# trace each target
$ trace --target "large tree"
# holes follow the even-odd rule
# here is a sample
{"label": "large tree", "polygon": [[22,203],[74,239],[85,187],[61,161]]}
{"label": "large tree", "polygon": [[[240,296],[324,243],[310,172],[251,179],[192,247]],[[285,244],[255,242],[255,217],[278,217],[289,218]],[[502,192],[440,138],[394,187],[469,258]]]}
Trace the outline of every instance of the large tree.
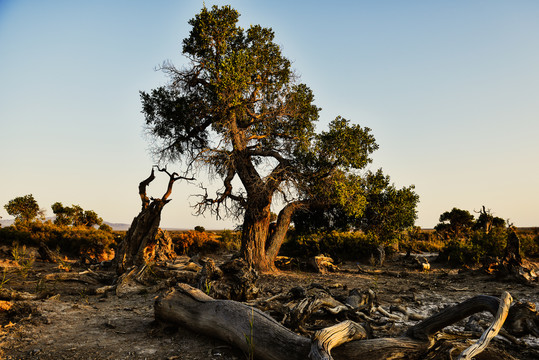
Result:
{"label": "large tree", "polygon": [[[168,85],[141,94],[147,129],[154,137],[155,151],[161,161],[179,161],[184,164],[186,172],[201,164],[223,182],[222,188],[211,197],[206,190],[197,206],[200,212],[211,211],[218,216],[231,214],[243,217],[241,253],[250,266],[263,270],[274,270],[273,264],[295,211],[313,204],[340,204],[348,214],[361,215],[365,202],[358,171],[371,161],[369,156],[377,147],[370,130],[338,117],[330,123],[327,131],[316,133],[315,126],[320,110],[314,103],[314,95],[306,85],[299,82],[291,67],[290,61],[282,55],[280,47],[275,43],[272,29],[255,25],[245,29],[238,26],[239,13],[228,6],[209,9],[205,7],[189,22],[192,27],[190,34],[183,42],[183,53],[189,61],[188,65],[178,68],[169,63],[164,63],[162,69],[170,78]],[[276,224],[270,232],[271,206],[278,195],[283,206],[278,215]]]}

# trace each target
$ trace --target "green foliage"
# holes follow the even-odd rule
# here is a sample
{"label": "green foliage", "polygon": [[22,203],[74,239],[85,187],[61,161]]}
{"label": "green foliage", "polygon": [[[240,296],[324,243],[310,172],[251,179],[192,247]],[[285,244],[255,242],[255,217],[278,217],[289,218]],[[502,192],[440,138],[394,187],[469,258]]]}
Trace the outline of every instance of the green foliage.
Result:
{"label": "green foliage", "polygon": [[9,201],[4,207],[8,214],[15,217],[16,223],[25,223],[33,220],[38,217],[42,213],[37,202],[34,198],[32,194],[18,197]]}
{"label": "green foliage", "polygon": [[54,223],[58,225],[69,226],[87,226],[85,227],[101,226],[103,223],[102,217],[101,219],[94,210],[85,210],[78,205],[72,205],[71,207],[63,206],[61,202],[55,202],[51,207],[56,217]]}
{"label": "green foliage", "polygon": [[[162,69],[170,78],[169,84],[148,92],[141,92],[142,108],[148,132],[154,137],[154,152],[160,161],[182,161],[190,167],[198,163],[223,180],[223,186],[212,199],[206,192],[198,204],[199,213],[209,210],[218,216],[224,211],[226,215],[243,216],[244,246],[263,246],[274,253],[280,242],[288,227],[290,216],[295,210],[306,205],[317,207],[339,206],[347,216],[361,217],[367,203],[358,171],[371,162],[370,154],[378,148],[371,130],[339,117],[332,121],[326,131],[315,133],[315,126],[320,110],[314,103],[314,94],[307,85],[299,83],[291,68],[291,63],[281,52],[280,46],[275,43],[273,30],[256,24],[244,29],[238,26],[239,13],[229,6],[204,8],[189,23],[192,27],[190,34],[183,42],[183,53],[189,60],[189,66],[179,70],[169,63],[163,64]],[[275,194],[282,194],[286,205],[279,215],[269,244],[256,240],[257,236],[268,231],[271,205]],[[254,254],[263,252],[249,251]]]}
{"label": "green foliage", "polygon": [[364,182],[367,204],[364,215],[357,220],[358,227],[365,232],[372,232],[380,239],[385,242],[390,242],[398,238],[399,234],[406,229],[411,228],[414,224],[417,217],[417,212],[416,208],[419,201],[419,197],[414,191],[414,186],[404,187],[398,190],[390,181],[390,177],[383,174],[381,169],[375,173],[369,172],[366,177]]}
{"label": "green foliage", "polygon": [[101,231],[112,233],[113,232],[113,228],[109,225],[104,223],[98,226],[100,227],[98,229]]}
{"label": "green foliage", "polygon": [[58,248],[61,252],[73,256],[80,256],[82,253],[98,259],[111,258],[115,244],[114,234],[113,233],[83,226],[69,227],[56,225],[49,221],[45,222],[32,222],[19,225],[16,227],[12,226],[0,229],[0,243],[8,244],[10,245],[16,243],[28,246],[38,246],[42,240],[49,248],[54,249]]}
{"label": "green foliage", "polygon": [[539,258],[539,228],[532,228],[530,229],[525,229],[521,230],[519,229],[518,233],[521,243],[521,247],[522,255],[528,257]]}
{"label": "green foliage", "polygon": [[245,334],[245,339],[248,347],[248,351],[247,358],[250,360],[254,360],[255,347],[254,338],[254,308],[255,307],[251,308],[251,313],[249,321],[249,335]]}
{"label": "green foliage", "polygon": [[329,232],[323,232],[307,234],[291,234],[288,240],[283,246],[281,253],[290,256],[310,257],[322,254],[326,254],[332,257],[343,260],[356,260],[368,258],[376,249],[380,243],[377,237],[372,234],[366,234],[360,231],[354,232],[345,232],[331,231]]}
{"label": "green foliage", "polygon": [[437,236],[435,232],[431,230],[422,230],[419,226],[415,226],[408,229],[399,240],[399,248],[401,251],[428,252],[438,252],[442,250],[446,243]]}
{"label": "green foliage", "polygon": [[454,208],[449,212],[445,212],[441,214],[439,220],[439,224],[434,227],[437,233],[446,238],[451,239],[458,239],[469,235],[474,225],[474,217],[469,211],[456,208]]}
{"label": "green foliage", "polygon": [[237,231],[228,230],[224,230],[219,233],[219,237],[220,247],[228,251],[239,251],[241,246],[241,232]]}
{"label": "green foliage", "polygon": [[[372,233],[383,242],[389,243],[399,238],[403,231],[412,227],[417,217],[416,207],[420,197],[414,192],[414,186],[397,189],[390,181],[390,177],[383,174],[382,169],[374,173],[369,171],[363,178],[352,176],[347,177],[351,185],[343,185],[345,189],[356,188],[357,200],[351,202],[357,207],[353,210],[344,205],[349,194],[345,194],[341,197],[337,196],[338,204],[329,207],[309,209],[295,213],[293,219],[296,230],[301,233],[308,233],[323,230],[327,231],[336,230],[346,231],[352,229],[361,230],[365,233]],[[346,184],[346,181],[341,181],[340,184]]]}
{"label": "green foliage", "polygon": [[218,237],[216,234],[208,232],[190,231],[183,232],[171,232],[170,235],[175,246],[174,247],[177,254],[193,254],[199,252],[211,252],[219,249],[219,245]]}
{"label": "green foliage", "polygon": [[18,243],[14,243],[11,252],[14,261],[17,265],[20,275],[25,279],[28,273],[31,268],[35,260],[28,250],[25,245],[20,246]]}
{"label": "green foliage", "polygon": [[7,268],[4,267],[2,274],[2,278],[0,280],[0,290],[2,290],[4,289],[4,285],[7,284],[10,280],[11,279],[7,277]]}
{"label": "green foliage", "polygon": [[[440,252],[440,259],[459,265],[466,264],[477,264],[488,258],[503,258],[509,234],[514,230],[506,227],[506,223],[502,218],[493,216],[491,212],[483,206],[477,219],[467,211],[455,208],[448,212],[443,213],[440,217],[440,222],[435,228],[437,236],[444,241],[444,245]],[[520,241],[520,250],[523,257],[537,256],[539,252],[539,236],[537,230],[517,231]]]}
{"label": "green foliage", "polygon": [[204,227],[202,226],[195,226],[194,230],[198,232],[204,232],[206,231]]}

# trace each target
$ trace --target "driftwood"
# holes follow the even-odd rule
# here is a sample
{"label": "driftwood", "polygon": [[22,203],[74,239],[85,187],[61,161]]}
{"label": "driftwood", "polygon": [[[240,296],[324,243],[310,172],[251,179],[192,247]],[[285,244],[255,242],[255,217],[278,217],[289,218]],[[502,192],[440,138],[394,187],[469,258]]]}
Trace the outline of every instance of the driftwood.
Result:
{"label": "driftwood", "polygon": [[[500,307],[500,300],[494,297],[482,295],[472,298],[454,306],[449,307],[408,329],[401,337],[393,338],[366,339],[368,332],[365,327],[352,321],[347,321],[314,333],[312,339],[294,333],[260,310],[238,302],[229,300],[216,300],[208,296],[201,291],[185,284],[179,284],[177,288],[170,290],[155,301],[155,319],[184,326],[196,332],[219,338],[236,346],[256,359],[268,360],[293,359],[387,359],[421,359],[434,343],[434,335],[447,326],[478,312],[488,311],[495,315],[500,308],[507,311],[508,293],[503,302],[505,306]],[[538,316],[534,309],[525,308],[522,314],[512,314],[517,317],[528,317],[527,323],[535,321]],[[512,328],[514,322],[506,325],[506,330],[515,334],[520,330]],[[521,328],[521,333],[525,333],[527,329]],[[514,308],[510,308],[509,319]],[[349,341],[358,338],[363,339],[358,341]]]}
{"label": "driftwood", "polygon": [[513,299],[508,292],[504,292],[500,301],[499,308],[493,323],[483,334],[479,340],[474,344],[461,353],[457,360],[470,360],[476,355],[482,352],[488,345],[491,340],[498,334],[504,323],[509,312],[510,306]]}

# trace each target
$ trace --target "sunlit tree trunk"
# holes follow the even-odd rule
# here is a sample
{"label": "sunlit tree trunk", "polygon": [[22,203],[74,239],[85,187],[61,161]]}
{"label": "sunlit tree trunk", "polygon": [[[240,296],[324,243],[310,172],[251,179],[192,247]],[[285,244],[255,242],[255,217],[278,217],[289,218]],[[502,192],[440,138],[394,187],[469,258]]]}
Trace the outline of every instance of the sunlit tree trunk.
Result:
{"label": "sunlit tree trunk", "polygon": [[247,261],[249,267],[265,272],[276,270],[273,263],[267,256],[266,251],[266,243],[268,239],[269,228],[271,216],[270,207],[271,203],[268,200],[259,207],[251,205],[246,210],[243,224],[241,253],[243,258]]}

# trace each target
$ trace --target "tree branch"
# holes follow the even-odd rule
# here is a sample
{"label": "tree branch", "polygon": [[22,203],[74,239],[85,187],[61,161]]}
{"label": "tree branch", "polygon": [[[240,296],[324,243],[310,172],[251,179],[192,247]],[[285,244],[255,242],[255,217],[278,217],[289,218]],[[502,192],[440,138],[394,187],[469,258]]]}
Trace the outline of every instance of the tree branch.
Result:
{"label": "tree branch", "polygon": [[149,184],[155,179],[154,171],[154,167],[152,167],[152,170],[150,176],[146,179],[139,183],[139,194],[141,198],[142,204],[142,209],[146,209],[150,202],[150,200],[146,194],[146,189]]}
{"label": "tree branch", "polygon": [[492,338],[496,336],[502,327],[509,312],[512,300],[513,300],[510,294],[506,290],[502,296],[499,306],[498,311],[493,322],[489,328],[484,332],[478,341],[468,348],[461,353],[457,360],[471,360],[475,356],[485,350]]}
{"label": "tree branch", "polygon": [[166,202],[172,191],[172,188],[175,181],[180,180],[196,180],[192,177],[188,178],[183,176],[180,176],[175,172],[171,174],[166,168],[166,165],[164,168],[160,168],[156,165],[157,170],[165,173],[169,176],[169,180],[166,193],[165,193],[161,199],[161,201]]}

